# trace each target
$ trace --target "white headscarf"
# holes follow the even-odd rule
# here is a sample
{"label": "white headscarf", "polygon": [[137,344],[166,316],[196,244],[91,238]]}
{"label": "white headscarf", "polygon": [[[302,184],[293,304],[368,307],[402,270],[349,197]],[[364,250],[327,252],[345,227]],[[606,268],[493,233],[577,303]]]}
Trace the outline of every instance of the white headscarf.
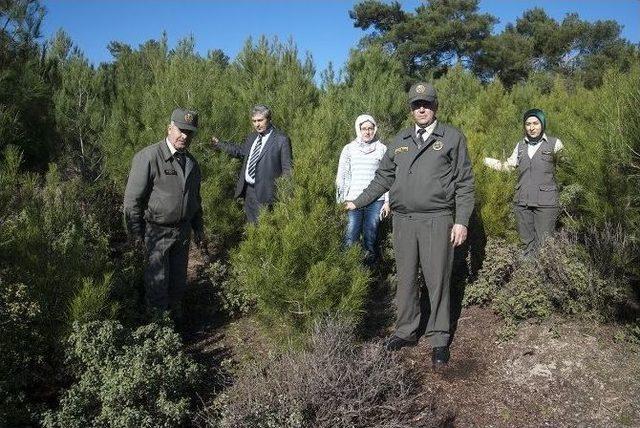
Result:
{"label": "white headscarf", "polygon": [[[376,144],[372,144],[378,140],[377,135],[377,123],[371,115],[366,114],[362,114],[357,117],[355,123],[355,128],[357,137],[354,141],[358,143],[358,149],[366,154],[371,152],[375,150]],[[374,135],[371,141],[367,142],[362,141],[362,132],[360,128],[364,122],[369,122],[373,124],[374,128]]]}

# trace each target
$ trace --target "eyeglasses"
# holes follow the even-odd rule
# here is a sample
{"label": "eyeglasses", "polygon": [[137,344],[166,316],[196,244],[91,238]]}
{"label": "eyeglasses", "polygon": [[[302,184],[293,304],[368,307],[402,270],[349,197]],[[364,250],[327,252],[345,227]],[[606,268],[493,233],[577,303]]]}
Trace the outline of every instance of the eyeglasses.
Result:
{"label": "eyeglasses", "polygon": [[376,129],[372,127],[366,127],[364,128],[360,128],[362,132],[363,131],[373,131]]}

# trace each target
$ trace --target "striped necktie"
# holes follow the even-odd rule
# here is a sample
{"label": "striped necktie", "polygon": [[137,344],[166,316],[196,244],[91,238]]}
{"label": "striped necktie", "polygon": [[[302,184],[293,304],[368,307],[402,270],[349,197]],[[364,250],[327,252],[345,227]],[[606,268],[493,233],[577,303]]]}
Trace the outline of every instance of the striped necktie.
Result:
{"label": "striped necktie", "polygon": [[262,144],[262,139],[263,137],[260,133],[257,140],[251,153],[248,165],[248,174],[251,178],[255,180],[256,168]]}

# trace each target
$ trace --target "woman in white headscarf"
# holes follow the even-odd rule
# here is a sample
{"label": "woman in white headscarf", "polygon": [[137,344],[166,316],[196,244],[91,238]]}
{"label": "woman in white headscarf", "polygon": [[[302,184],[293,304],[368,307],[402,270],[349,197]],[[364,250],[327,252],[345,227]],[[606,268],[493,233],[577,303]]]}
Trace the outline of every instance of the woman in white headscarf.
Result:
{"label": "woman in white headscarf", "polygon": [[[377,124],[372,116],[364,114],[357,117],[355,123],[356,139],[345,146],[341,152],[336,179],[337,193],[337,199],[339,203],[356,199],[373,179],[379,164],[386,151],[386,146],[380,142],[377,136]],[[365,263],[372,266],[377,260],[379,255],[376,245],[379,224],[381,219],[388,216],[390,211],[387,192],[380,199],[367,206],[348,212],[348,222],[344,240],[345,246],[350,246],[356,243],[362,234],[365,253]]]}

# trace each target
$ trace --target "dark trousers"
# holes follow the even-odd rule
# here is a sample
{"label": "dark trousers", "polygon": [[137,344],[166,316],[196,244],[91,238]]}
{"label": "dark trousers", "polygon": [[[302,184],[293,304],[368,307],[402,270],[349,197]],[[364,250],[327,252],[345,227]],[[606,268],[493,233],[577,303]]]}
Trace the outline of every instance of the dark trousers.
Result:
{"label": "dark trousers", "polygon": [[535,207],[515,205],[514,212],[517,222],[517,227],[519,235],[524,246],[524,255],[528,257],[537,253],[546,238],[554,232],[559,212],[559,207]]}
{"label": "dark trousers", "polygon": [[261,206],[257,198],[254,185],[249,184],[245,184],[244,195],[244,209],[247,220],[250,223],[257,223],[260,206]]}
{"label": "dark trousers", "polygon": [[420,298],[420,290],[417,281],[418,266],[421,266],[428,292],[431,310],[426,326],[426,333],[433,347],[447,346],[450,338],[450,282],[454,252],[450,237],[453,221],[452,216],[448,214],[430,218],[420,214],[412,215],[393,213],[393,237],[397,271],[396,305],[397,309],[396,336],[409,340],[415,340],[421,317]]}
{"label": "dark trousers", "polygon": [[149,308],[163,311],[171,310],[178,318],[181,314],[181,303],[186,287],[187,266],[190,237],[190,225],[186,224],[176,227],[168,227],[151,224],[146,224],[145,241],[147,252],[147,264],[144,275],[145,283],[146,300]]}

